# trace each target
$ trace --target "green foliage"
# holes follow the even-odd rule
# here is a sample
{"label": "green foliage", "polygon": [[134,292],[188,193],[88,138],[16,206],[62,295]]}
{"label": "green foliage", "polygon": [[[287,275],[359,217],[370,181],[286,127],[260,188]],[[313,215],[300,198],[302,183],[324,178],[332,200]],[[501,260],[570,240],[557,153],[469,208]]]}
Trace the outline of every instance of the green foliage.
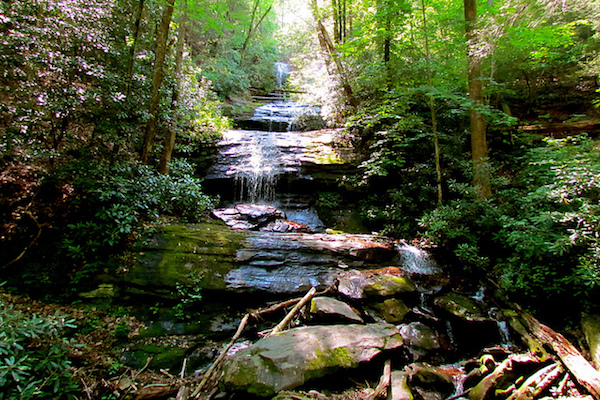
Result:
{"label": "green foliage", "polygon": [[160,174],[150,167],[136,164],[122,164],[110,167],[99,165],[80,164],[67,166],[57,174],[61,176],[70,175],[70,179],[74,178],[73,185],[79,196],[80,215],[63,229],[61,252],[65,259],[61,261],[80,265],[72,279],[72,284],[89,282],[91,278],[106,268],[115,269],[114,261],[107,257],[121,250],[142,221],[162,215],[180,216],[188,220],[193,221],[202,216],[205,210],[212,207],[213,199],[203,193],[200,180],[193,176],[194,167],[185,161],[176,159],[172,163],[170,175]]}
{"label": "green foliage", "polygon": [[512,185],[498,186],[496,199],[489,202],[475,201],[468,197],[453,201],[425,215],[420,222],[430,237],[451,251],[462,268],[481,275],[490,274],[497,279],[502,288],[524,299],[550,302],[563,302],[581,307],[591,305],[590,300],[600,292],[599,236],[600,228],[600,151],[597,143],[584,137],[577,139],[548,140],[546,146],[532,149],[521,162],[524,167]]}
{"label": "green foliage", "polygon": [[68,353],[71,343],[62,336],[67,328],[74,328],[73,320],[63,315],[56,314],[52,317],[44,318],[35,315],[29,316],[17,311],[12,307],[0,303],[0,399],[55,399],[59,398],[74,399],[79,387],[72,379],[72,365],[68,358]]}
{"label": "green foliage", "polygon": [[191,272],[188,278],[188,282],[184,283],[177,282],[176,287],[179,298],[179,302],[173,308],[176,318],[185,319],[188,311],[195,306],[196,306],[201,302],[202,298],[201,280],[203,279],[203,275],[200,271]]}

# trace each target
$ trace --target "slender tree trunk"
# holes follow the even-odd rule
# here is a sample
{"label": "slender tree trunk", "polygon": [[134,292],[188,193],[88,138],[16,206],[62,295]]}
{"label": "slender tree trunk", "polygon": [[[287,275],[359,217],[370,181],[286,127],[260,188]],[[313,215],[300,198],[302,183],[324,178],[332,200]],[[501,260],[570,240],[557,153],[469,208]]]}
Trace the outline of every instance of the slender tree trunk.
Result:
{"label": "slender tree trunk", "polygon": [[132,44],[130,49],[130,53],[128,62],[127,75],[127,89],[126,93],[128,98],[130,97],[132,89],[133,73],[137,44],[139,36],[140,27],[141,21],[144,5],[145,0],[139,0],[137,8],[135,14],[135,23],[134,21]]}
{"label": "slender tree trunk", "polygon": [[[437,199],[438,205],[442,205],[443,201],[442,179],[441,160],[441,155],[439,143],[438,123],[434,96],[430,93],[429,98],[428,105],[430,109],[432,132],[434,136],[434,147],[436,171],[437,195]],[[429,35],[427,31],[427,23],[425,5],[425,0],[421,0],[422,10],[423,29],[425,38],[426,62],[426,68],[429,87],[433,87],[433,80],[430,63]]]}
{"label": "slender tree trunk", "polygon": [[182,11],[179,21],[179,29],[176,47],[175,62],[175,72],[174,70],[175,80],[171,104],[172,122],[166,131],[163,150],[161,156],[158,166],[158,171],[164,174],[168,174],[169,170],[169,166],[174,148],[176,136],[176,125],[178,121],[177,112],[179,105],[183,75],[183,56],[187,24],[186,7],[186,0],[184,0]]}
{"label": "slender tree trunk", "polygon": [[474,44],[477,38],[476,28],[477,22],[477,13],[476,0],[464,0],[464,8],[467,46],[468,52],[467,56],[468,64],[468,76],[469,96],[473,104],[470,113],[471,141],[473,168],[473,183],[480,198],[487,198],[491,197],[490,171],[487,165],[487,158],[488,154],[485,123],[482,115],[478,108],[483,105],[483,90],[481,66],[481,56],[474,52]]}
{"label": "slender tree trunk", "polygon": [[342,63],[337,53],[337,51],[325,27],[322,22],[318,9],[316,0],[312,0],[311,5],[314,19],[317,25],[317,33],[322,50],[328,59],[328,65],[333,61],[336,67],[337,73],[340,78],[342,86],[348,102],[352,107],[356,107],[357,105],[351,86],[348,79],[348,76]]}
{"label": "slender tree trunk", "polygon": [[247,48],[253,35],[257,30],[273,7],[271,4],[255,24],[256,15],[259,11],[260,0],[256,0],[254,4],[250,25],[246,38],[242,47],[241,54],[241,58],[242,62],[246,53]]}
{"label": "slender tree trunk", "polygon": [[160,89],[164,75],[163,67],[168,47],[167,42],[170,24],[174,8],[174,4],[167,1],[164,8],[160,28],[157,34],[157,38],[155,54],[155,58],[149,108],[150,119],[147,124],[141,154],[141,161],[147,164],[152,147],[155,135],[157,123],[157,114],[160,97]]}

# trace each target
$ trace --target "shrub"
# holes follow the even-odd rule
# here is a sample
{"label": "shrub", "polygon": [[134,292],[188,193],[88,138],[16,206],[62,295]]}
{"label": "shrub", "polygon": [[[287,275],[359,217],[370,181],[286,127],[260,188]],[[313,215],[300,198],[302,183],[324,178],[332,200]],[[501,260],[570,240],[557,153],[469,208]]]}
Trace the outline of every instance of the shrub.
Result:
{"label": "shrub", "polygon": [[170,175],[164,175],[147,166],[135,164],[122,164],[110,167],[105,166],[73,165],[65,173],[75,174],[73,185],[79,196],[77,205],[80,211],[62,230],[62,239],[60,254],[66,258],[60,262],[70,262],[76,265],[76,273],[72,279],[73,285],[88,280],[104,269],[113,267],[110,257],[120,251],[143,221],[161,215],[180,216],[188,220],[197,220],[205,211],[213,205],[213,199],[203,193],[200,180],[192,175],[195,168],[184,160],[176,160],[172,163]]}
{"label": "shrub", "polygon": [[585,137],[577,139],[547,140],[546,145],[531,150],[521,164],[525,166],[514,179],[514,185],[496,188],[496,198],[490,201],[478,201],[467,196],[449,203],[423,216],[421,223],[430,237],[450,251],[462,269],[492,276],[503,289],[523,300],[542,305],[551,302],[569,307],[575,304],[581,307],[594,306],[590,299],[597,295],[600,288],[600,178],[600,151],[597,144]]}
{"label": "shrub", "polygon": [[71,363],[68,358],[68,350],[72,344],[62,336],[66,328],[74,328],[73,321],[66,316],[57,314],[48,318],[39,317],[35,315],[29,316],[14,310],[12,306],[6,306],[0,303],[0,399],[38,399],[75,398],[74,394],[80,389],[72,380]]}

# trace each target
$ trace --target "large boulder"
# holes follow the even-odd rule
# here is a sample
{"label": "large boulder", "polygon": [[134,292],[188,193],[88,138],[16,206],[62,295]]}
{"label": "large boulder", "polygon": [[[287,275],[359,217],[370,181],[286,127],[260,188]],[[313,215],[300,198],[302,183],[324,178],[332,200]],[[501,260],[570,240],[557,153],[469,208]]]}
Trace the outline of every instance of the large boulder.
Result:
{"label": "large boulder", "polygon": [[220,383],[225,390],[242,391],[261,396],[271,396],[280,391],[295,388],[314,378],[318,378],[344,368],[355,368],[360,364],[369,361],[382,352],[402,347],[402,338],[397,328],[391,324],[379,323],[378,324],[354,325],[317,326],[297,328],[272,336],[261,339],[250,347],[238,352],[225,362]]}
{"label": "large boulder", "polygon": [[420,322],[413,322],[398,327],[408,350],[412,354],[415,359],[417,359],[435,350],[440,349],[441,345],[440,344],[439,335],[435,330]]}

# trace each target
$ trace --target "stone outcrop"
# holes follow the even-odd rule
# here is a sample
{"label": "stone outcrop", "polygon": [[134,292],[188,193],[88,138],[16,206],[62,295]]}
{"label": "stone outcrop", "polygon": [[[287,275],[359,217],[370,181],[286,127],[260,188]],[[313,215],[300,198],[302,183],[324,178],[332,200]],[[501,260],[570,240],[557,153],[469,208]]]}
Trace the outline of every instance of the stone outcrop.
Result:
{"label": "stone outcrop", "polygon": [[397,328],[389,324],[381,323],[379,324],[332,326],[320,326],[297,328],[272,336],[260,340],[250,347],[240,351],[225,362],[221,382],[224,389],[233,390],[243,390],[259,396],[270,396],[282,390],[295,388],[314,378],[317,378],[344,368],[355,368],[360,364],[369,361],[382,352],[400,348],[402,344],[402,338]]}

